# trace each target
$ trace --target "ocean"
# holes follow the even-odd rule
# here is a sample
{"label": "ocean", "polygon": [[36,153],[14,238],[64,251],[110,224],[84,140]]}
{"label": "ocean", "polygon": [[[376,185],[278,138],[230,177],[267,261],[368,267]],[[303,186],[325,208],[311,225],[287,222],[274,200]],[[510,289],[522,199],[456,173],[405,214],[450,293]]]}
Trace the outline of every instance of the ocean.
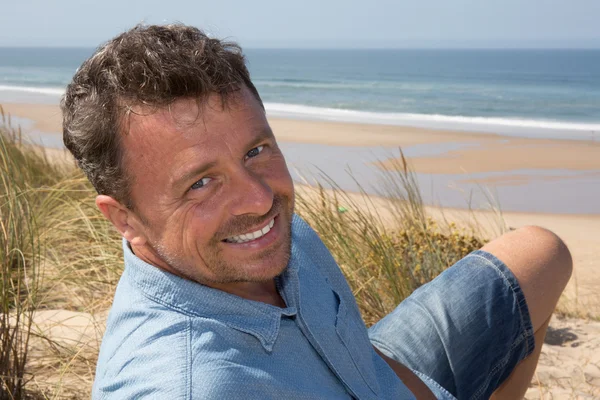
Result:
{"label": "ocean", "polygon": [[[372,123],[499,133],[529,137],[565,138],[587,140],[600,138],[600,50],[335,50],[249,49],[245,51],[252,77],[271,116]],[[93,49],[41,48],[0,48],[0,102],[25,102],[56,103],[80,63],[93,53]]]}

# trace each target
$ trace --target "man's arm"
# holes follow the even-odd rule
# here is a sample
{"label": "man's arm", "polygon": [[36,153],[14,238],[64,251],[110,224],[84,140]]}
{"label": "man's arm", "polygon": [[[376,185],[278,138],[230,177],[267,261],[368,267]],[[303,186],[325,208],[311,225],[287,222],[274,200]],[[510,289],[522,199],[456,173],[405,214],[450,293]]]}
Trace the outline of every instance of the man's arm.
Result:
{"label": "man's arm", "polygon": [[387,362],[387,363],[406,386],[415,396],[419,400],[436,400],[434,395],[418,376],[414,374],[411,370],[398,362],[386,356],[375,347],[374,346],[375,351],[381,358]]}

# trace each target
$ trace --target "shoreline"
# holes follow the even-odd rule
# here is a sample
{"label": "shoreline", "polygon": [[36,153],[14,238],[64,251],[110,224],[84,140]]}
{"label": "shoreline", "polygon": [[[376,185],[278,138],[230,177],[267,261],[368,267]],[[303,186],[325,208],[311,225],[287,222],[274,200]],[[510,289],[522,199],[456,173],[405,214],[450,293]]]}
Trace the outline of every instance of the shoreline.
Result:
{"label": "shoreline", "polygon": [[[589,141],[600,141],[600,120],[592,118],[574,118],[565,117],[561,119],[555,116],[562,115],[559,110],[549,114],[545,113],[523,116],[516,112],[497,115],[482,113],[475,115],[467,113],[457,114],[453,112],[445,113],[420,113],[416,111],[406,111],[380,110],[357,108],[332,108],[326,105],[312,105],[293,103],[263,102],[269,117],[291,120],[405,127],[410,127],[419,129],[490,134],[499,134],[503,136],[539,139],[555,139]],[[64,87],[36,87],[12,85],[0,85],[0,103],[23,104],[36,104],[57,105],[64,91]]]}
{"label": "shoreline", "polygon": [[[323,172],[346,191],[359,192],[356,180],[362,183],[370,194],[377,194],[377,185],[382,183],[381,170],[394,174],[402,169],[402,155],[406,158],[416,176],[426,204],[454,208],[469,208],[484,209],[497,204],[507,211],[573,215],[600,215],[600,206],[594,199],[600,198],[600,142],[574,140],[517,138],[495,134],[438,130],[387,125],[301,120],[268,117],[269,122],[276,136],[295,181],[322,179]],[[58,105],[8,103],[2,105],[6,112],[29,124],[25,130],[34,141],[46,147],[62,148],[62,120]]]}
{"label": "shoreline", "polygon": [[[408,137],[409,143],[424,143],[454,141],[458,137],[464,140],[473,139],[478,140],[496,138],[567,143],[580,142],[590,144],[600,144],[600,131],[568,128],[569,125],[580,125],[575,122],[546,121],[566,125],[565,129],[529,126],[525,126],[521,128],[547,132],[559,132],[563,131],[582,132],[578,135],[570,136],[547,137],[538,135],[530,136],[526,134],[501,132],[503,127],[491,125],[484,129],[479,129],[472,127],[452,127],[442,121],[434,124],[435,127],[422,126],[418,123],[395,123],[384,120],[372,121],[365,121],[322,118],[315,116],[296,115],[292,114],[286,115],[276,110],[272,111],[267,110],[268,118],[271,125],[282,129],[276,131],[281,140],[305,143],[313,143],[318,142],[322,144],[361,146],[376,144],[378,146],[394,147],[406,145],[405,141]],[[4,108],[5,112],[17,117],[34,121],[36,128],[41,132],[49,134],[60,133],[62,126],[59,105],[59,97],[53,101],[36,102],[32,101],[0,101],[0,105]],[[334,132],[350,127],[350,137],[339,140],[336,136],[325,138],[310,133],[303,138],[290,133],[287,125],[291,123],[308,127],[325,125]],[[366,131],[370,131],[371,137],[367,138],[362,135],[356,135],[357,131]],[[399,133],[404,134],[401,143],[395,135]],[[475,119],[488,119],[484,117],[467,117]],[[428,135],[425,140],[419,135]],[[524,120],[532,123],[537,121]],[[413,135],[407,137],[409,132]],[[443,117],[435,115],[431,117]]]}

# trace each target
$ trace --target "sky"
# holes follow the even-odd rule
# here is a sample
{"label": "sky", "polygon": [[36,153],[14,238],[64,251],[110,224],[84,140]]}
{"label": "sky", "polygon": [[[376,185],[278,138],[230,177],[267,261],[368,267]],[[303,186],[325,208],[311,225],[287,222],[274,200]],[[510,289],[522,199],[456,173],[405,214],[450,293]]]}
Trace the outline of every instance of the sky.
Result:
{"label": "sky", "polygon": [[238,41],[243,47],[316,48],[600,48],[600,0],[320,0],[239,0],[235,1],[219,0],[104,0],[100,1],[80,0],[0,0],[0,46],[94,47],[138,23],[164,23],[179,22],[197,26],[218,37],[226,37]]}

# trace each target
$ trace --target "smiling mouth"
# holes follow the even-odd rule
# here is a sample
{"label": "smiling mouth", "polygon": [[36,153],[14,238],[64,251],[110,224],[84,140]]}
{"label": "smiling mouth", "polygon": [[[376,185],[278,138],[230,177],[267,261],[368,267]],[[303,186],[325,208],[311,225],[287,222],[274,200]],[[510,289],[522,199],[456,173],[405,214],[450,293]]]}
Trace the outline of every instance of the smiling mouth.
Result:
{"label": "smiling mouth", "polygon": [[264,227],[255,231],[243,234],[230,237],[224,240],[227,243],[236,243],[236,244],[249,242],[260,238],[266,235],[273,228],[275,221],[273,217]]}

